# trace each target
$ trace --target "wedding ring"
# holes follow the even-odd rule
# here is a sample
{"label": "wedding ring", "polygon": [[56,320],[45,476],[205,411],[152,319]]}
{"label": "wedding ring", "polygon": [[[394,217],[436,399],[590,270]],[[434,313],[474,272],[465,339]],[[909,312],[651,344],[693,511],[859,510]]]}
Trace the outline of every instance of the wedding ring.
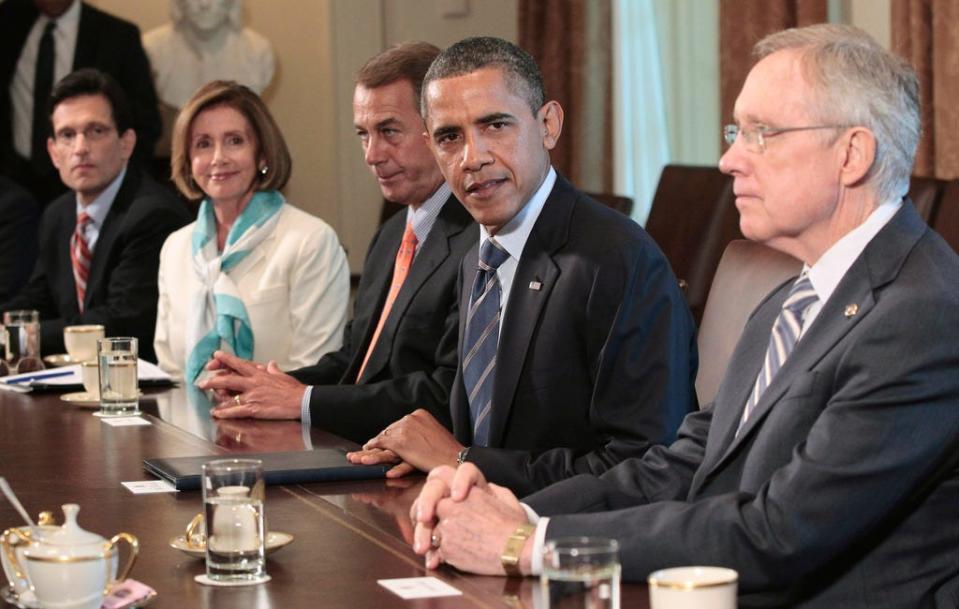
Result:
{"label": "wedding ring", "polygon": [[237,406],[242,405],[241,396],[240,394],[236,394],[233,400],[234,402]]}
{"label": "wedding ring", "polygon": [[390,430],[389,428],[385,428],[383,432],[383,435],[389,435]]}
{"label": "wedding ring", "polygon": [[437,533],[433,533],[431,537],[431,547],[435,549],[441,548],[440,547],[441,539],[439,535]]}

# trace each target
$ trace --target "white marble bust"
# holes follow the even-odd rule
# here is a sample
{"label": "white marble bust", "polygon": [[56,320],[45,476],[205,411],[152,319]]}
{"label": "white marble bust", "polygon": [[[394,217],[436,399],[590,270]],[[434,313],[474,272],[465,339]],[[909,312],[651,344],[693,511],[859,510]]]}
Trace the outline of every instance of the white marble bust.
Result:
{"label": "white marble bust", "polygon": [[234,80],[249,87],[260,94],[271,81],[274,73],[274,57],[271,45],[266,38],[250,29],[242,27],[242,0],[170,0],[172,22],[146,32],[143,37],[144,46],[151,63],[158,95],[163,104],[179,109],[187,102],[196,89],[209,81],[219,79]]}

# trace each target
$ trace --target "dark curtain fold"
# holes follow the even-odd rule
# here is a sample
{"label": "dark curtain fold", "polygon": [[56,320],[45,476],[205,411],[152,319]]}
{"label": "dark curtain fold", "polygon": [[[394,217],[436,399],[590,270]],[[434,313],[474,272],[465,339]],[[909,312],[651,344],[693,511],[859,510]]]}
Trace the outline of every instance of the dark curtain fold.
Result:
{"label": "dark curtain fold", "polygon": [[732,121],[735,100],[753,63],[752,51],[753,45],[767,35],[788,28],[810,25],[827,21],[827,0],[720,0],[720,66],[721,120],[724,124]]}
{"label": "dark curtain fold", "polygon": [[912,63],[919,77],[923,134],[919,144],[913,174],[949,180],[959,177],[959,111],[955,100],[959,99],[959,27],[959,3],[955,0],[893,0],[891,10],[892,49]]}
{"label": "dark curtain fold", "polygon": [[563,134],[551,155],[552,164],[580,189],[597,192],[613,192],[612,30],[611,4],[609,0],[518,0],[519,36],[518,44],[532,55],[539,65],[543,75],[547,98],[558,100],[565,112]]}

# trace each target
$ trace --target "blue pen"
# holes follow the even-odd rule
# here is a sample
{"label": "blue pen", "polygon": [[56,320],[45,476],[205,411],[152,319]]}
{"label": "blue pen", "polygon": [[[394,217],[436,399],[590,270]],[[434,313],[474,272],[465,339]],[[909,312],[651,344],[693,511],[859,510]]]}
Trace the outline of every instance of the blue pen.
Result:
{"label": "blue pen", "polygon": [[17,384],[35,381],[36,380],[41,380],[66,376],[74,374],[74,371],[55,371],[57,372],[41,373],[25,377],[22,377],[5,381],[8,384]]}

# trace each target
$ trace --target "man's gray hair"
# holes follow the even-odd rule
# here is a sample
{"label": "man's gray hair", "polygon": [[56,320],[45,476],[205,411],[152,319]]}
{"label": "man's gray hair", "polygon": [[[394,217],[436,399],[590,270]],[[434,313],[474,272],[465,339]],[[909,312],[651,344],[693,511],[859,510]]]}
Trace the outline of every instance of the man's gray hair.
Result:
{"label": "man's gray hair", "polygon": [[884,49],[862,30],[851,26],[827,24],[785,30],[766,37],[754,46],[754,53],[759,60],[780,50],[800,50],[804,75],[817,93],[812,109],[818,120],[832,124],[864,126],[872,132],[876,140],[876,159],[869,173],[879,200],[884,201],[903,196],[908,192],[910,176],[920,135],[919,93],[916,73],[906,61]]}
{"label": "man's gray hair", "polygon": [[517,46],[505,40],[493,37],[471,37],[456,43],[441,52],[433,62],[424,80],[421,98],[421,115],[427,117],[426,97],[425,92],[430,82],[437,80],[465,75],[484,68],[493,67],[503,70],[507,84],[512,92],[524,98],[535,116],[545,102],[545,94],[541,73],[535,61],[529,53]]}

